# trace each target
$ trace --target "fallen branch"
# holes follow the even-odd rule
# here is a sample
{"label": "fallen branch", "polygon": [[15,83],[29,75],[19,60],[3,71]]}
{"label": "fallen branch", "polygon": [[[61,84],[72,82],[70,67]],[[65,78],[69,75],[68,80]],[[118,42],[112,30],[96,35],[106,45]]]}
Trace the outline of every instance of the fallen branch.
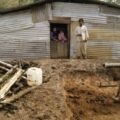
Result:
{"label": "fallen branch", "polygon": [[21,91],[13,96],[5,99],[6,100],[1,101],[0,103],[4,104],[8,104],[13,102],[17,100],[21,97],[30,92],[39,86],[33,86],[35,87],[31,87],[24,89],[26,90]]}
{"label": "fallen branch", "polygon": [[14,76],[10,79],[8,81],[1,89],[0,92],[0,100],[2,97],[3,99],[5,95],[11,87],[18,79],[23,73],[23,71],[24,70],[21,69],[17,70],[17,71]]}

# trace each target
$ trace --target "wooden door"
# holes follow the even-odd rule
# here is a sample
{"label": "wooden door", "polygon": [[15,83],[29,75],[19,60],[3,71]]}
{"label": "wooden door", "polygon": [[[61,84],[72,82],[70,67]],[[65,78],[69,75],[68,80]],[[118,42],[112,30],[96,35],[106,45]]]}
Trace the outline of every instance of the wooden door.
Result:
{"label": "wooden door", "polygon": [[69,42],[68,41],[64,43],[57,41],[51,41],[51,58],[67,58],[65,59],[69,58]]}
{"label": "wooden door", "polygon": [[70,40],[69,35],[70,37],[69,32],[69,24],[54,23],[50,25],[53,26],[51,28],[52,30],[55,26],[57,28],[55,29],[61,30],[61,28],[64,32],[66,37],[67,37],[67,41],[64,42],[64,43],[58,40],[57,41],[51,40],[50,44],[51,48],[50,47],[51,51],[51,58],[56,59],[60,58],[61,60],[61,58],[65,59],[69,58],[70,49],[69,45],[70,47],[70,42],[69,38]]}

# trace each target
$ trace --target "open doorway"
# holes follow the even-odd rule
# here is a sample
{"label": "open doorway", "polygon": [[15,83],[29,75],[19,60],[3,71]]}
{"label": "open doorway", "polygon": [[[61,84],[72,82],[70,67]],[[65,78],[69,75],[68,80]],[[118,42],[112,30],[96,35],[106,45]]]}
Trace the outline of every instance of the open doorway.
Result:
{"label": "open doorway", "polygon": [[69,59],[69,52],[70,54],[69,50],[70,52],[69,48],[70,50],[70,44],[69,29],[69,24],[53,23],[51,23],[50,26],[50,41],[51,39],[50,43],[50,47],[51,51],[50,50],[51,54],[51,58],[55,58],[53,59],[58,58],[56,59],[61,58],[67,59],[68,57]]}

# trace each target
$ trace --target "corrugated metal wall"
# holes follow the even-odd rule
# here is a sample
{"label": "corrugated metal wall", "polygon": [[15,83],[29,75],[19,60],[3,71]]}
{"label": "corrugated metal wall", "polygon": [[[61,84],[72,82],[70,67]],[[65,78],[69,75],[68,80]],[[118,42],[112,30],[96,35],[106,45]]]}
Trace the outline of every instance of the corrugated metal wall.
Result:
{"label": "corrugated metal wall", "polygon": [[21,11],[23,12],[12,13],[8,14],[0,15],[0,33],[8,32],[12,32],[23,29],[28,28],[33,26],[33,24],[31,20],[31,16],[29,12],[30,11]]}
{"label": "corrugated metal wall", "polygon": [[50,56],[50,34],[50,27],[48,21],[41,22],[37,23],[33,23],[32,21],[32,17],[30,9],[29,11],[25,11],[17,12],[10,14],[5,14],[4,16],[0,16],[0,59],[4,60],[21,59],[25,59],[29,58],[30,59],[49,58]]}
{"label": "corrugated metal wall", "polygon": [[74,34],[75,27],[78,26],[78,19],[83,17],[88,28],[90,36],[90,38],[88,42],[88,57],[91,58],[111,59],[119,59],[120,57],[120,34],[120,9],[108,7],[107,6],[91,4],[85,4],[67,3],[63,3],[57,2],[52,4],[52,9],[54,18],[55,17],[70,17],[72,21],[71,24],[71,51],[71,57],[76,57],[76,42],[75,44],[76,38]]}
{"label": "corrugated metal wall", "polygon": [[45,21],[49,20],[49,18],[52,13],[50,12],[49,14],[50,9],[51,11],[50,4],[45,4],[40,6],[37,7],[37,6],[33,8],[32,9],[32,19],[34,23],[42,22]]}
{"label": "corrugated metal wall", "polygon": [[89,4],[71,3],[57,2],[52,4],[53,16],[56,17],[69,17],[73,20],[71,21],[78,21],[78,19],[82,17],[83,18],[87,21],[85,22],[89,22],[100,23],[106,24],[107,20],[105,16],[100,16],[99,13],[99,7],[100,6],[96,5]]}

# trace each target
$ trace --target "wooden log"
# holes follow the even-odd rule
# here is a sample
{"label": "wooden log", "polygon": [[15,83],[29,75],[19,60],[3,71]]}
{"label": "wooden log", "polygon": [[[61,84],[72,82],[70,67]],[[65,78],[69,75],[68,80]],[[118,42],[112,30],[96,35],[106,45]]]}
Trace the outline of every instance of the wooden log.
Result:
{"label": "wooden log", "polygon": [[6,63],[2,61],[0,61],[0,64],[9,68],[10,68],[14,67],[10,64]]}
{"label": "wooden log", "polygon": [[17,70],[17,71],[12,78],[10,78],[6,84],[1,88],[0,93],[0,99],[4,98],[5,96],[5,95],[14,83],[17,81],[20,76],[22,76],[23,72],[23,71],[24,70],[21,69]]}
{"label": "wooden log", "polygon": [[98,87],[118,87],[118,85],[111,85],[107,84],[109,85],[101,85]]}
{"label": "wooden log", "polygon": [[120,67],[120,63],[105,63],[104,66],[107,67]]}
{"label": "wooden log", "polygon": [[17,65],[12,68],[5,74],[0,78],[0,83],[4,81],[4,79],[8,77],[8,75],[12,73],[18,66]]}
{"label": "wooden log", "polygon": [[118,84],[116,83],[110,82],[112,83],[103,83],[105,82],[101,83],[100,84],[98,87],[118,87]]}
{"label": "wooden log", "polygon": [[11,97],[7,98],[4,100],[0,102],[0,103],[4,104],[8,104],[17,100],[21,97],[30,92],[36,88],[38,88],[38,86],[34,86],[32,87],[26,88],[26,89],[19,92]]}

